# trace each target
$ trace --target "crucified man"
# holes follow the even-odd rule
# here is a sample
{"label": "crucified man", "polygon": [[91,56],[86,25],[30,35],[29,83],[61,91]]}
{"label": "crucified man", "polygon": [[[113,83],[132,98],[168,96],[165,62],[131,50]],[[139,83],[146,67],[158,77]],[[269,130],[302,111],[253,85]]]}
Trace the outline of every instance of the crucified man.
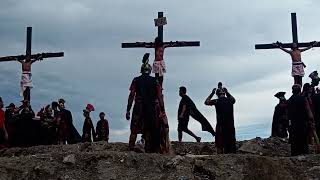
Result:
{"label": "crucified man", "polygon": [[[173,47],[177,46],[177,42],[164,43],[159,37],[156,37],[154,43],[144,46],[147,48],[154,48],[155,50],[155,59],[153,63],[152,72],[155,73],[155,76],[159,83],[161,87],[163,86],[163,82],[164,78],[163,77],[164,73],[166,73],[166,67],[164,59],[164,52],[165,48],[169,47]],[[183,42],[180,42],[180,44],[182,43],[183,45]]]}
{"label": "crucified man", "polygon": [[17,58],[16,57],[16,61],[20,62],[22,66],[21,84],[21,91],[20,95],[24,97],[24,100],[26,100],[30,101],[30,91],[33,86],[32,81],[31,67],[33,63],[39,60],[43,60],[42,56],[40,53],[35,59],[31,59],[30,55],[27,55],[25,60],[20,60]]}
{"label": "crucified man", "polygon": [[311,44],[309,47],[303,48],[298,48],[298,44],[296,43],[292,43],[291,51],[282,47],[282,43],[280,42],[273,43],[274,46],[278,47],[282,50],[290,55],[292,59],[292,75],[294,78],[294,84],[300,84],[298,85],[302,86],[302,78],[304,75],[305,74],[304,69],[307,66],[302,62],[301,57],[301,52],[303,52],[312,48],[318,44],[319,43],[315,41],[310,43]]}

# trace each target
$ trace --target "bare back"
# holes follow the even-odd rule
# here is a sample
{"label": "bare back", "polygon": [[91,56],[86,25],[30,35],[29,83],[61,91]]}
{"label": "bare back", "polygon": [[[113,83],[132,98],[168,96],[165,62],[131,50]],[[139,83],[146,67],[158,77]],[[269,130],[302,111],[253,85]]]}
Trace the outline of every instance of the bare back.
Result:
{"label": "bare back", "polygon": [[292,57],[292,62],[301,62],[301,51],[298,49],[290,51],[291,59]]}

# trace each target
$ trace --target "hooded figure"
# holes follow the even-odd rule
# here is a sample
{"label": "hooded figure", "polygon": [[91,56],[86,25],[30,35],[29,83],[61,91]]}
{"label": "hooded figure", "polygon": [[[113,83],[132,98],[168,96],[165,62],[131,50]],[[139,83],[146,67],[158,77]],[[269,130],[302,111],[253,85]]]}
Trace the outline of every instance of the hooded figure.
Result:
{"label": "hooded figure", "polygon": [[285,96],[285,92],[279,92],[274,95],[274,96],[279,99],[279,103],[276,106],[274,112],[272,125],[272,129],[271,136],[274,137],[287,138],[288,136],[288,129],[289,125],[288,114],[288,107],[287,102]]}

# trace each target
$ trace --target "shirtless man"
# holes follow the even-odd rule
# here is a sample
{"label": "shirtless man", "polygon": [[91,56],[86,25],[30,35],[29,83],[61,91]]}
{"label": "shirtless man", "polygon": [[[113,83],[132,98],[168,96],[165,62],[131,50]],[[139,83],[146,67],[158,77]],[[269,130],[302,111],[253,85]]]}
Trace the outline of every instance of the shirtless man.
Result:
{"label": "shirtless man", "polygon": [[162,88],[163,80],[163,76],[165,72],[166,74],[166,66],[164,60],[164,49],[168,47],[172,47],[176,46],[176,44],[175,42],[169,43],[163,43],[159,37],[156,37],[154,43],[150,45],[146,45],[147,48],[155,48],[155,59],[153,65],[152,72],[155,73],[155,76],[159,83]]}
{"label": "shirtless man", "polygon": [[290,55],[292,59],[292,75],[294,78],[294,84],[300,84],[298,85],[302,86],[302,78],[304,75],[305,74],[304,69],[306,67],[304,63],[302,62],[301,57],[301,52],[303,52],[312,48],[319,43],[315,41],[310,43],[311,44],[309,47],[305,48],[298,48],[298,44],[293,42],[291,50],[288,50],[282,47],[280,42],[273,43],[274,46],[278,47],[282,50]]}
{"label": "shirtless man", "polygon": [[33,86],[32,84],[32,80],[31,67],[33,63],[39,60],[43,60],[41,53],[36,59],[31,59],[30,56],[27,55],[25,60],[21,60],[17,59],[15,60],[19,62],[22,64],[22,68],[21,85],[21,93],[20,95],[24,97],[24,100],[26,100],[30,101],[30,90]]}

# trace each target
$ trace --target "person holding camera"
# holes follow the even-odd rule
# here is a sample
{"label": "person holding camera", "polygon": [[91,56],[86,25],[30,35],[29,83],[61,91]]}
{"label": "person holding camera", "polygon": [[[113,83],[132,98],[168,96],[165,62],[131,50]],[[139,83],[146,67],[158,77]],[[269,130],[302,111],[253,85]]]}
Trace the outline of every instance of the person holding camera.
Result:
{"label": "person holding camera", "polygon": [[[235,134],[234,119],[234,111],[233,106],[236,102],[235,99],[229,92],[226,88],[222,87],[222,83],[220,82],[219,81],[218,88],[218,89],[214,88],[211,93],[205,101],[205,105],[210,106],[215,106],[216,110],[217,121],[216,128],[216,135],[215,142],[218,154],[226,153],[236,153],[236,144],[235,146],[236,140]],[[212,101],[212,97],[217,93],[218,99],[213,99]]]}

